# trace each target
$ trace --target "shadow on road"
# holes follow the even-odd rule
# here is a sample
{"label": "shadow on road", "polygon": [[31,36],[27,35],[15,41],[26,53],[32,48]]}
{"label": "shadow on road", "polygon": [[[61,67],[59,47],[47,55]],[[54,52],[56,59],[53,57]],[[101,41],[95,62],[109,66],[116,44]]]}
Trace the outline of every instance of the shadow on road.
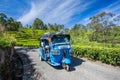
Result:
{"label": "shadow on road", "polygon": [[[22,62],[23,62],[23,70],[24,70],[22,74],[21,73],[22,76],[22,80],[38,80],[38,79],[45,80],[42,76],[41,73],[37,72],[36,68],[34,66],[37,64],[33,63],[32,64],[33,60],[29,58],[31,57],[27,54],[25,53],[31,51],[32,49],[33,53],[35,48],[34,49],[32,48],[16,48],[15,51],[16,49],[16,54],[20,57]],[[21,79],[17,78],[14,80],[21,80]],[[20,69],[16,70],[16,71],[20,71],[18,70]]]}
{"label": "shadow on road", "polygon": [[[84,60],[71,56],[71,62],[70,67],[70,71],[75,71],[76,70],[75,67],[80,65],[84,62],[86,62]],[[26,52],[32,51],[35,52],[34,48],[18,48],[15,50],[20,51],[24,50]],[[59,70],[64,69],[60,66],[56,67],[51,66],[54,68]],[[23,55],[26,55],[26,59],[28,59],[29,61],[30,64],[31,62],[31,60],[29,59],[29,55],[25,54]]]}
{"label": "shadow on road", "polygon": [[75,67],[80,65],[84,62],[86,62],[84,60],[71,56],[71,60],[70,71],[75,71],[76,70]]}
{"label": "shadow on road", "polygon": [[14,50],[18,51],[22,51],[23,50],[27,52],[31,51],[35,52],[35,50],[33,50],[38,48],[34,48],[22,47],[18,47]]}
{"label": "shadow on road", "polygon": [[[86,62],[84,60],[71,56],[71,61],[70,68],[70,72],[73,71],[77,70],[75,68],[76,66],[80,66],[83,62]],[[58,67],[54,67],[54,68],[60,70],[64,68],[61,66],[56,66]],[[52,67],[53,67],[53,66],[52,65]]]}

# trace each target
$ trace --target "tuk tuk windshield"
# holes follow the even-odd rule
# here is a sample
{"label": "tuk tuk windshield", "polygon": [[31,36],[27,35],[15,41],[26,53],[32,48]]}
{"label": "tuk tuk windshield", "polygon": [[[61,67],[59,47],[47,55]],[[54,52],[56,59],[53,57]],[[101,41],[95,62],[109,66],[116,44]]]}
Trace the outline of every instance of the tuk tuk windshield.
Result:
{"label": "tuk tuk windshield", "polygon": [[52,38],[52,42],[54,43],[58,43],[69,42],[70,40],[70,36],[68,35],[54,35]]}

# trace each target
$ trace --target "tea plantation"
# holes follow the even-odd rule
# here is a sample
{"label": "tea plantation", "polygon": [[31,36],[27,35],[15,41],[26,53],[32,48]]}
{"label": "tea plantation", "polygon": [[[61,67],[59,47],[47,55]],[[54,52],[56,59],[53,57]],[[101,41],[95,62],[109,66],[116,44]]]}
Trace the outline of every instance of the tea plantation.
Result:
{"label": "tea plantation", "polygon": [[24,29],[20,32],[14,31],[10,31],[9,34],[14,37],[16,38],[16,46],[20,46],[29,47],[39,47],[39,39],[40,35],[41,35],[45,32],[42,30],[35,30],[35,33],[33,37],[32,34],[32,30],[30,29]]}
{"label": "tea plantation", "polygon": [[[84,42],[78,43],[79,42],[72,44],[72,55],[79,58],[81,57],[85,57],[90,59],[93,60],[97,60],[105,63],[115,65],[119,65],[120,67],[120,50],[119,45],[115,47],[114,48],[109,45],[111,44],[105,44],[107,45],[103,46],[103,43],[87,42],[88,43]],[[42,33],[51,32],[47,30],[46,31],[40,30],[35,30],[35,33],[33,38],[32,34],[33,36],[32,31],[31,29],[24,29],[20,32],[14,31],[9,32],[10,35],[16,38],[16,46],[32,47],[38,48],[39,46],[39,39],[40,35],[44,34]]]}
{"label": "tea plantation", "polygon": [[72,46],[73,53],[71,54],[74,56],[78,57],[78,58],[82,57],[86,57],[92,60],[98,60],[105,63],[115,65],[119,65],[120,67],[120,49],[118,48],[108,48],[98,47],[84,46]]}

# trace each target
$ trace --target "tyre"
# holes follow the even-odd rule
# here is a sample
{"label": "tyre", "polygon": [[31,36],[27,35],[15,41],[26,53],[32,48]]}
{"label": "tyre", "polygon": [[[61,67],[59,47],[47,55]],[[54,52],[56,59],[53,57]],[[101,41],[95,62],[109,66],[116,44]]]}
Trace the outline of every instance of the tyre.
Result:
{"label": "tyre", "polygon": [[70,71],[70,66],[68,65],[66,65],[65,68],[67,71]]}
{"label": "tyre", "polygon": [[70,71],[70,66],[69,65],[65,65],[64,69],[67,71]]}
{"label": "tyre", "polygon": [[43,61],[43,59],[39,54],[39,57],[40,61]]}

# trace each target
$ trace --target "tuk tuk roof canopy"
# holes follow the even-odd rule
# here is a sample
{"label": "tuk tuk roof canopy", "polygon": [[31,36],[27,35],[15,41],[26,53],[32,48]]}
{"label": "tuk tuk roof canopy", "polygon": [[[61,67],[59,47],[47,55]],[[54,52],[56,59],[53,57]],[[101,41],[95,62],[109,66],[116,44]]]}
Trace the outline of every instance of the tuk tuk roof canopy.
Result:
{"label": "tuk tuk roof canopy", "polygon": [[53,37],[55,35],[69,35],[69,34],[57,33],[52,32],[50,33],[44,33],[40,38],[40,40],[48,40],[48,39]]}

